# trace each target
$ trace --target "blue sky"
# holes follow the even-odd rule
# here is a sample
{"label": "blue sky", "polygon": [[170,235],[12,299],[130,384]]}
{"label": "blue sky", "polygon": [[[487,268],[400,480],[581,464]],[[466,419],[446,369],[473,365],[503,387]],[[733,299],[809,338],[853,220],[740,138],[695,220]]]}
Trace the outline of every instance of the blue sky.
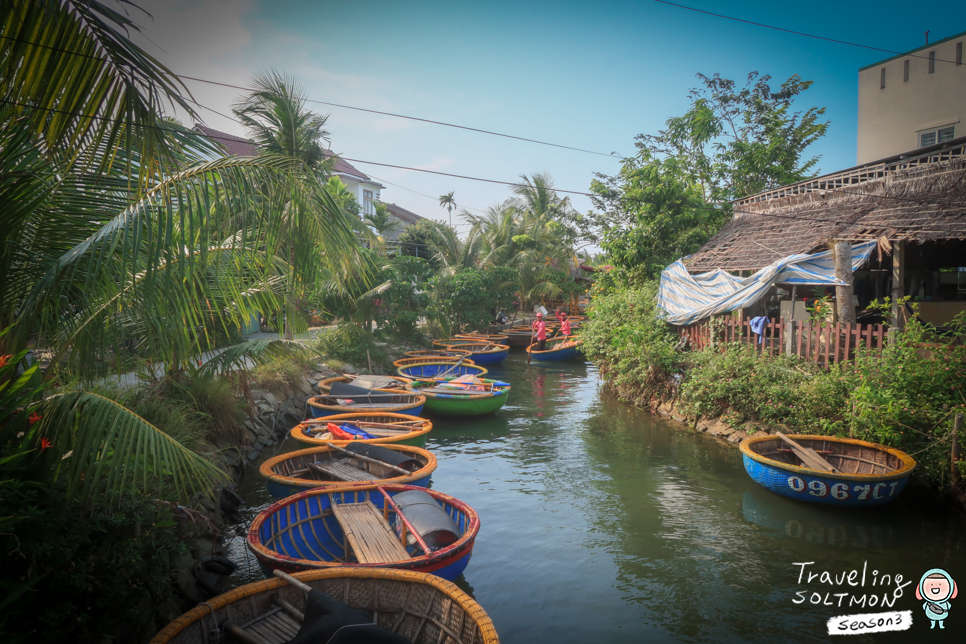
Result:
{"label": "blue sky", "polygon": [[[253,71],[275,67],[301,79],[309,98],[411,115],[603,152],[632,153],[635,134],[656,132],[668,118],[686,111],[688,90],[697,85],[696,72],[742,80],[754,69],[780,82],[796,73],[815,84],[799,98],[798,107],[824,106],[831,125],[827,137],[811,148],[825,173],[855,165],[858,69],[890,54],[811,39],[704,15],[653,2],[343,2],[279,0],[156,0],[141,3],[153,18],[134,16],[144,27],[145,46],[175,72],[245,86]],[[316,104],[313,108],[328,114],[333,149],[347,157],[513,182],[523,173],[548,172],[562,189],[586,191],[595,172],[616,173],[620,164],[614,159]],[[806,4],[745,1],[683,0],[680,4],[804,32],[902,52],[922,45],[928,28],[931,42],[966,30],[966,2],[932,2],[925,13],[907,2],[836,2],[820,0]],[[446,220],[437,197],[452,190],[459,205],[479,210],[509,197],[508,187],[355,163],[359,169],[384,181],[383,198],[428,217]],[[197,101],[227,115],[239,91],[188,82]],[[206,124],[231,133],[245,134],[238,124],[202,109]],[[589,198],[574,195],[573,203],[581,212],[590,209]]]}

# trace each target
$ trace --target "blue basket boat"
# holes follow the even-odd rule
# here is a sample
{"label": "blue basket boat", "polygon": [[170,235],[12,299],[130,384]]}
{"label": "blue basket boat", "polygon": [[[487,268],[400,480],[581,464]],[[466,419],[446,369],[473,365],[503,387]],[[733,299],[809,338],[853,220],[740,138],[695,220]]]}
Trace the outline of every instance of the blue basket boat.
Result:
{"label": "blue basket boat", "polygon": [[917,463],[913,458],[901,451],[881,445],[854,439],[797,435],[786,437],[795,441],[801,448],[813,450],[833,467],[835,471],[825,471],[808,466],[780,436],[769,436],[746,439],[740,446],[746,471],[753,480],[767,489],[785,497],[815,503],[845,506],[868,506],[885,504],[895,499],[904,488]]}
{"label": "blue basket boat", "polygon": [[[414,416],[418,416],[422,411],[426,398],[408,392],[395,390],[374,389],[363,395],[342,396],[329,394],[308,398],[307,406],[313,418],[319,418],[333,415],[349,413],[396,413]],[[340,400],[347,403],[341,405]]]}
{"label": "blue basket boat", "polygon": [[441,347],[447,350],[458,351],[466,351],[470,353],[470,357],[476,365],[489,365],[501,363],[506,360],[509,352],[509,346],[502,344],[496,344],[488,342],[475,342],[462,339],[441,340],[434,341],[434,345]]}
{"label": "blue basket boat", "polygon": [[[571,337],[559,337],[547,341],[547,349],[543,351],[536,350],[537,344],[529,345],[526,350],[534,361],[547,362],[555,362],[566,361],[576,359],[581,357],[580,341]],[[562,346],[560,346],[572,340],[574,344],[570,346]]]}
{"label": "blue basket boat", "polygon": [[307,491],[284,499],[268,507],[254,519],[248,533],[247,544],[267,574],[272,570],[295,572],[322,568],[355,567],[397,568],[433,574],[450,581],[455,580],[468,565],[480,526],[479,516],[469,505],[438,491],[406,485],[354,486]]}
{"label": "blue basket boat", "polygon": [[446,378],[454,378],[465,375],[472,375],[482,379],[488,372],[486,368],[464,363],[457,365],[453,362],[439,361],[428,359],[418,363],[401,366],[397,368],[397,374],[411,380],[431,380],[441,377],[444,373]]}

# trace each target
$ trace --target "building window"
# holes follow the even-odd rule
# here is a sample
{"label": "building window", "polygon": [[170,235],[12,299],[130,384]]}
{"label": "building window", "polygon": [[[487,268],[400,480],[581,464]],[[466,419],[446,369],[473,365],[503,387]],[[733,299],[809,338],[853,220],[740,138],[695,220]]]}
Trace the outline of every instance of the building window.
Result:
{"label": "building window", "polygon": [[932,75],[935,71],[935,66],[936,54],[935,50],[929,52],[928,57],[928,73]]}
{"label": "building window", "polygon": [[903,73],[903,81],[908,83],[910,74],[910,60],[904,60]]}
{"label": "building window", "polygon": [[944,142],[951,141],[955,136],[955,126],[950,126],[927,132],[920,133],[920,147],[925,147]]}
{"label": "building window", "polygon": [[960,42],[956,44],[955,63],[957,66],[962,65],[963,57],[963,44],[964,43]]}
{"label": "building window", "polygon": [[882,67],[880,71],[880,89],[884,89],[886,85],[886,68]]}
{"label": "building window", "polygon": [[370,215],[374,214],[373,195],[373,191],[367,190],[363,190],[363,213],[366,215]]}

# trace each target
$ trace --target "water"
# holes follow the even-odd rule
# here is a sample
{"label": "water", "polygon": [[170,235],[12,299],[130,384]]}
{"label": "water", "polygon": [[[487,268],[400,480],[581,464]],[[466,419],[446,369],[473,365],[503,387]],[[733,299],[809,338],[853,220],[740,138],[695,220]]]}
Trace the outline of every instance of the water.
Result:
{"label": "water", "polygon": [[[909,492],[885,507],[853,510],[821,507],[783,499],[758,487],[745,475],[738,450],[707,437],[686,432],[602,394],[592,364],[525,365],[525,355],[516,351],[502,368],[491,369],[492,376],[514,383],[507,406],[494,416],[475,419],[436,419],[427,447],[440,459],[431,486],[467,502],[480,513],[482,524],[471,561],[459,585],[477,599],[492,618],[503,642],[829,642],[825,623],[832,616],[910,610],[914,623],[909,631],[846,638],[853,642],[965,641],[966,637],[966,594],[954,600],[944,630],[931,630],[914,591],[925,570],[943,567],[966,586],[966,520],[962,514]],[[269,502],[262,483],[254,471],[243,483],[241,493],[252,506],[239,528]],[[865,568],[865,587],[808,582],[807,573],[828,571],[833,577]],[[891,603],[899,574],[908,583],[893,607],[868,607],[887,594]],[[234,583],[262,578],[251,558],[233,578]],[[229,545],[235,561],[248,559],[241,537]],[[811,604],[811,600],[836,603],[843,592],[843,607]],[[812,562],[798,584],[803,562]],[[866,606],[848,604],[865,596]],[[287,442],[282,451],[299,448]]]}

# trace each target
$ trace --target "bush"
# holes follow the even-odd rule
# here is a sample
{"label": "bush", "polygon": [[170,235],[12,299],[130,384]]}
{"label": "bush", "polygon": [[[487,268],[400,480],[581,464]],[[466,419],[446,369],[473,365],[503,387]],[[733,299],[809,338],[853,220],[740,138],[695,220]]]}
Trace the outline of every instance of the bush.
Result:
{"label": "bush", "polygon": [[516,271],[508,267],[496,267],[488,269],[464,268],[452,275],[439,275],[431,281],[436,305],[455,332],[462,332],[468,330],[483,330],[493,320],[498,309],[510,307],[515,297],[514,290]]}
{"label": "bush", "polygon": [[322,354],[343,364],[348,363],[358,369],[367,367],[370,359],[373,365],[378,364],[387,371],[392,371],[392,362],[384,349],[376,344],[372,335],[359,325],[348,323],[344,323],[335,329],[322,333],[316,341],[316,349]]}
{"label": "bush", "polygon": [[23,637],[34,643],[99,640],[106,635],[120,635],[124,640],[139,641],[154,621],[164,614],[172,594],[172,581],[183,549],[170,508],[135,499],[117,507],[86,507],[79,504],[65,504],[56,492],[20,481],[10,481],[0,487],[0,516],[12,516],[14,523],[6,526],[0,537],[0,585],[25,591],[13,605],[5,607],[0,639],[10,642]]}
{"label": "bush", "polygon": [[657,282],[649,281],[638,287],[612,288],[604,293],[594,285],[588,321],[580,332],[585,355],[597,365],[601,375],[620,397],[640,404],[654,394],[659,397],[670,394],[673,375],[680,371],[684,356],[676,350],[677,337],[669,325],[659,318],[656,304]]}

